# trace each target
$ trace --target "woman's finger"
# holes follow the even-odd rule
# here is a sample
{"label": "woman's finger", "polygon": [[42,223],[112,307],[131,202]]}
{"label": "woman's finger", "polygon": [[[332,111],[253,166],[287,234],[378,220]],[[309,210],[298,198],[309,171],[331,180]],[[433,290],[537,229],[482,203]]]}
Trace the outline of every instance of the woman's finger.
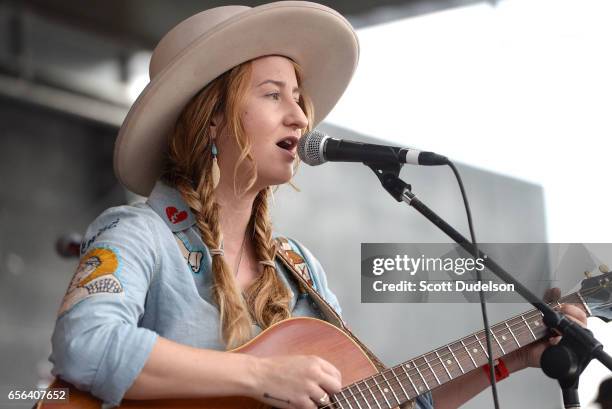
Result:
{"label": "woman's finger", "polygon": [[312,390],[309,395],[312,402],[314,403],[315,407],[320,407],[325,406],[330,404],[331,400],[330,394],[322,387],[317,387]]}

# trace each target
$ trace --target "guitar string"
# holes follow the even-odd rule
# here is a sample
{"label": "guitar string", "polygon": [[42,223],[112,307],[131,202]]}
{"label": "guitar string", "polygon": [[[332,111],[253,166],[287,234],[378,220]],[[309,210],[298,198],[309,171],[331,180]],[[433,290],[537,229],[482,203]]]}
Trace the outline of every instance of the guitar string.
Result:
{"label": "guitar string", "polygon": [[[428,385],[435,382],[436,386],[441,385],[433,375],[433,367],[439,367],[443,365],[442,358],[451,357],[447,352],[445,356],[440,356],[440,362],[435,362],[434,360],[428,361],[425,356],[414,359],[422,358],[425,364],[413,366],[414,369],[419,368],[426,368],[428,363],[432,366],[431,374],[423,373],[411,369],[412,373],[408,374],[405,370],[398,375],[391,369],[395,369],[397,367],[390,368],[383,372],[389,377],[383,376],[381,382],[377,382],[375,378],[380,376],[384,373],[378,373],[353,384],[343,389],[343,393],[345,390],[349,396],[342,398],[337,398],[338,394],[334,394],[336,401],[332,403],[342,404],[343,402],[347,402],[351,407],[349,398],[353,398],[354,401],[360,400],[359,394],[362,394],[370,408],[369,402],[379,402],[375,392],[378,393],[375,389],[376,388],[380,389],[381,386],[386,388],[385,383],[389,385],[392,389],[391,382],[397,383],[397,385],[407,386],[410,390],[414,390],[415,396],[413,397],[408,397],[408,399],[413,399],[426,391],[422,391],[416,390],[414,386],[405,385],[400,381],[410,380],[413,385],[411,374],[413,377],[418,373],[419,376],[415,378],[417,383],[421,383],[420,379],[423,379],[424,383]],[[459,352],[459,350],[455,350],[455,356],[460,357],[454,361],[458,362],[462,361],[470,355],[465,352]],[[516,337],[531,332],[528,330],[514,333]],[[365,397],[364,392],[372,395],[372,400]],[[465,344],[465,348],[476,344],[478,341],[469,344]],[[385,395],[381,392],[379,396],[385,400],[387,395]],[[472,359],[463,361],[472,365],[471,360]],[[359,384],[365,384],[364,388],[360,389]],[[349,388],[354,387],[358,390],[355,392]],[[531,319],[538,316],[534,315],[527,318]],[[332,406],[328,405],[320,408],[327,408]],[[370,379],[371,386],[366,382]],[[429,355],[438,350],[425,354]],[[478,368],[476,367],[468,371],[469,372]],[[520,323],[522,328],[524,323]],[[398,401],[399,400],[393,397],[394,400]],[[484,339],[479,338],[481,342]],[[466,373],[462,371],[462,375]],[[431,390],[432,388],[427,389]]]}
{"label": "guitar string", "polygon": [[[422,357],[424,364],[413,366],[418,372],[412,371],[413,377],[417,372],[427,385],[427,380],[431,382],[435,380],[431,376],[426,374],[427,379],[423,376],[418,369],[421,368],[431,367],[431,373],[435,376],[433,369],[433,366],[444,366],[442,359],[452,356],[445,351],[444,355],[437,354],[437,359],[428,361],[427,356],[435,353],[442,348],[447,348],[453,352],[458,352],[461,358],[470,357],[468,353],[459,351],[464,349],[477,343],[482,347],[481,343],[482,339],[481,336],[485,334],[481,330],[479,333],[475,333],[455,342],[454,344],[458,343],[465,339],[473,337],[477,340],[467,344],[462,344],[462,348],[454,351],[450,348],[450,344],[446,346],[439,348],[424,355]],[[535,309],[516,316],[493,326],[494,329],[497,326],[502,326],[503,332],[499,331],[496,335],[505,335],[505,333],[512,333],[516,338],[517,334],[519,337],[523,334],[531,332],[533,337],[533,330],[528,326],[526,316],[529,320],[536,317],[541,318],[542,314],[537,310]],[[380,390],[380,385],[384,385],[386,383],[391,386],[390,381],[395,381],[401,386],[400,377],[396,375],[393,369],[400,366],[398,366],[387,369],[384,373],[388,374],[390,371],[392,375],[387,379],[382,373],[378,373],[372,376],[365,378],[361,381],[351,385],[357,387],[357,393],[370,392],[372,395],[375,401],[377,401],[376,395],[370,391],[376,387]],[[557,306],[561,305],[559,301],[565,302],[572,297],[576,296],[577,293],[573,293],[560,299],[560,300],[556,302]],[[586,290],[580,294],[582,295],[589,295],[600,290],[598,289],[591,290]],[[512,331],[511,327],[515,327],[526,328],[527,331],[516,332]],[[510,326],[505,326],[506,323],[515,319],[520,321]],[[349,397],[352,397],[355,401],[355,393],[350,390],[351,389],[345,388],[349,393]],[[375,376],[383,375],[380,383],[376,382]],[[337,402],[349,401],[347,397],[342,399],[336,399]],[[409,386],[409,389],[414,389],[417,397],[419,391],[416,390],[414,386]],[[368,387],[367,380],[373,381],[374,385]],[[411,375],[404,370],[407,379],[411,380],[410,376]],[[366,386],[364,389],[360,389],[358,385],[362,383]],[[540,332],[540,330],[547,327],[542,327],[535,330]],[[612,303],[602,304],[600,306],[608,305],[612,305]],[[385,395],[381,392],[381,396],[387,400]],[[413,364],[416,359],[420,359],[421,357],[412,360]],[[440,384],[437,379],[435,379],[436,383]],[[518,347],[518,342],[514,342]],[[458,362],[461,360],[457,359],[455,360]],[[465,361],[469,363],[471,361],[467,360]],[[573,304],[577,304],[575,301]],[[405,376],[402,373],[401,376]],[[528,343],[536,341],[536,340]]]}
{"label": "guitar string", "polygon": [[[418,373],[420,378],[424,380],[427,385],[429,385],[428,380],[431,382],[435,380],[439,384],[435,378],[429,375],[420,373],[419,369],[424,368],[428,366],[432,368],[431,372],[435,377],[433,369],[434,366],[438,367],[443,366],[443,359],[449,358],[454,353],[460,356],[460,358],[454,359],[458,362],[469,356],[470,360],[465,361],[469,363],[472,358],[466,348],[479,344],[482,349],[482,340],[481,336],[486,334],[481,331],[465,337],[460,340],[453,343],[454,344],[458,343],[468,338],[476,338],[476,341],[473,341],[467,344],[462,343],[462,347],[464,347],[454,351],[450,348],[450,344],[431,351],[421,357],[412,360],[413,364],[416,359],[422,358],[424,363],[413,366],[409,373],[404,370],[405,374],[405,379],[403,380],[410,379],[411,381],[410,375],[414,376]],[[492,328],[499,326],[501,326],[501,330],[496,334],[499,335],[514,334],[515,337],[531,332],[533,336],[533,330],[528,325],[526,317],[530,320],[531,318],[542,317],[542,313],[535,309],[513,317],[501,323],[495,324]],[[396,381],[400,385],[404,385],[399,381],[404,374],[396,375],[392,369],[400,366],[398,365],[364,379],[351,385],[357,388],[357,393],[369,392],[376,401],[377,399],[372,390],[377,387],[380,389],[380,386],[386,383],[391,387],[390,381]],[[441,349],[445,349],[448,347],[453,353],[444,352],[443,355],[437,354],[437,359],[428,361],[426,355],[434,354]],[[336,399],[338,403],[347,401],[351,397],[356,400],[355,393],[350,390],[350,387],[342,390],[346,390],[350,393],[348,398]],[[388,374],[390,371],[392,375],[387,379],[384,375],[382,380],[379,384],[374,377],[384,374],[382,373]],[[557,307],[561,305],[559,301],[565,301],[577,293],[573,293],[560,299],[560,300],[556,302]],[[586,290],[580,294],[587,295],[599,291],[598,289],[592,291]],[[527,331],[514,332],[512,327],[519,328],[526,328]],[[516,319],[520,321],[509,326],[504,325],[508,322]],[[365,384],[365,389],[359,389],[359,384]],[[367,381],[369,380],[375,385],[371,386],[368,386]],[[381,393],[381,397],[386,399],[385,395]],[[410,386],[409,389],[415,389],[415,386]],[[416,396],[418,396],[418,390],[415,390]],[[459,351],[465,349],[466,349],[466,352]],[[498,340],[497,344],[502,344]],[[326,408],[330,406],[322,406]],[[515,341],[513,342],[517,344],[519,344]]]}
{"label": "guitar string", "polygon": [[[455,350],[450,349],[450,344],[436,349],[427,353],[422,356],[423,360],[423,364],[413,366],[414,370],[411,369],[412,373],[407,375],[414,375],[419,374],[419,369],[426,369],[428,365],[432,363],[435,365],[440,366],[437,362],[450,357],[454,352],[458,352],[462,358],[469,357],[463,350],[464,349],[478,344],[482,347],[483,336],[485,336],[484,331],[480,331],[469,335],[453,343],[453,345],[469,338],[475,338],[477,341],[471,341],[467,344],[463,343],[459,349]],[[503,336],[507,334],[521,335],[529,332],[533,332],[530,327],[527,327],[525,316],[529,319],[543,316],[537,309],[533,309],[522,314],[517,315],[501,323],[493,325],[492,328],[501,327],[501,329],[495,334]],[[443,352],[443,355],[437,354],[437,360],[430,360],[428,361],[425,356],[436,353],[442,349],[446,349],[447,348],[452,351],[450,355],[448,352]],[[564,303],[576,296],[577,293],[573,293],[559,299],[556,303],[557,307],[561,305],[560,301]],[[370,380],[380,374],[375,374],[352,385],[358,386],[358,384],[363,382],[366,386],[365,390],[370,388],[365,381]],[[514,333],[515,328],[523,328],[524,326],[528,331]],[[588,295],[599,290],[591,291],[585,290],[581,295]],[[506,322],[517,320],[519,321],[511,325],[506,325]],[[413,362],[422,357],[419,357],[412,360]],[[382,385],[380,384],[375,382],[375,386]],[[398,378],[395,374],[392,376]],[[553,303],[549,303],[551,306]]]}
{"label": "guitar string", "polygon": [[[415,379],[418,384],[422,378],[427,385],[434,381],[439,386],[438,382],[433,376],[426,373],[421,373],[418,369],[425,369],[429,363],[432,368],[432,375],[433,373],[433,367],[439,367],[443,365],[442,358],[447,358],[451,356],[447,351],[445,354],[440,356],[440,362],[435,362],[434,360],[428,361],[424,355],[414,360],[422,358],[425,364],[415,365],[409,370],[410,374],[404,370],[400,375],[396,375],[394,371],[390,370],[400,366],[389,368],[382,372],[370,376],[350,385],[342,390],[348,392],[348,397],[340,398],[326,406],[322,406],[319,408],[330,408],[332,404],[346,402],[350,404],[349,398],[353,398],[356,402],[360,398],[358,394],[368,393],[371,394],[374,401],[378,402],[378,399],[374,393],[379,391],[371,392],[376,388],[382,386],[386,388],[385,383],[390,384],[391,381],[396,381],[400,385],[405,385],[400,381],[412,380],[411,376],[419,375]],[[458,358],[454,360],[457,362],[463,361],[463,358],[470,357],[469,353],[459,351],[477,344],[479,339],[482,343],[483,338],[478,338],[478,340],[464,345],[457,350],[453,351]],[[383,381],[378,383],[375,378],[382,375],[383,372],[387,375],[390,371],[391,375],[387,378],[383,377]],[[526,331],[521,331],[511,332],[518,336],[531,332],[528,330]],[[415,390],[415,395],[413,398],[424,392],[417,391],[414,386],[408,386],[410,390]],[[426,355],[432,354],[441,349],[447,347],[445,346],[425,354]],[[476,336],[476,334],[473,334],[453,343],[458,343],[464,339]],[[532,316],[528,316],[528,319],[536,318],[542,314],[535,314]],[[518,324],[521,328],[526,325],[525,321],[515,325],[515,328]],[[357,387],[357,392],[353,392],[350,388],[353,387]],[[359,384],[363,384],[366,386],[362,389],[359,389]],[[364,396],[365,399],[368,403],[368,408],[370,400]],[[471,359],[464,361],[471,364],[472,366]],[[385,398],[386,395],[381,394],[381,398]],[[334,397],[338,396],[341,393],[336,393]],[[465,372],[462,371],[462,375],[471,371]],[[370,382],[371,386],[367,384],[368,379]],[[510,330],[506,329],[509,334]],[[523,314],[524,318],[527,314]],[[471,370],[478,369],[476,367]]]}
{"label": "guitar string", "polygon": [[[467,336],[458,341],[456,341],[452,344],[457,344],[465,339],[473,337],[476,338],[476,341],[466,344],[462,343],[462,347],[464,347],[454,351],[450,348],[450,344],[436,349],[425,354],[420,357],[416,358],[412,360],[413,364],[415,360],[422,358],[425,364],[413,366],[416,372],[412,371],[412,375],[415,375],[415,373],[419,373],[419,375],[425,382],[428,385],[423,374],[420,373],[419,368],[424,368],[428,366],[432,368],[432,375],[436,375],[433,370],[433,366],[439,366],[444,365],[441,358],[447,358],[451,356],[451,355],[445,352],[441,357],[438,353],[436,362],[435,360],[428,361],[426,356],[434,353],[443,348],[448,348],[451,352],[458,352],[462,359],[466,357],[471,357],[467,351],[467,347],[474,345],[477,343],[482,347],[480,335],[484,335],[483,331],[478,332]],[[396,375],[393,369],[399,366],[398,364],[397,366],[387,369],[384,371],[363,379],[360,381],[355,383],[348,387],[343,389],[343,391],[347,390],[352,398],[355,400],[355,395],[349,388],[353,386],[357,387],[357,392],[363,394],[363,392],[370,392],[376,401],[376,395],[370,391],[376,387],[381,390],[380,386],[386,382],[390,386],[389,380],[393,381],[395,380],[399,385],[403,385],[399,381],[400,377]],[[533,331],[527,322],[526,315],[530,319],[538,317],[541,319],[542,315],[536,308],[523,314],[520,314],[505,321],[494,325],[493,328],[497,326],[501,326],[505,333],[498,331],[498,335],[504,335],[507,333],[509,333],[520,336],[529,332],[531,332],[533,337]],[[591,290],[585,290],[580,293],[573,293],[561,298],[555,302],[557,308],[561,306],[560,301],[565,303],[569,299],[576,296],[577,294],[586,295],[590,295],[600,290],[598,289]],[[377,384],[375,377],[391,371],[392,376],[388,379],[383,376],[383,381]],[[512,330],[512,326],[517,327],[523,328],[523,327],[527,328],[527,331],[517,332],[516,333]],[[516,319],[520,321],[518,323],[506,326],[505,324]],[[336,399],[336,402],[348,401],[348,398],[344,398],[342,399]],[[427,378],[430,382],[434,380],[431,376],[426,374]],[[362,383],[366,386],[364,389],[360,389],[358,385]],[[407,379],[411,379],[409,373],[404,370]],[[367,381],[369,380],[375,384],[372,386],[368,386]],[[415,388],[411,386],[410,389],[415,389],[416,396],[418,396],[418,392]],[[466,352],[460,352],[458,351],[466,348]],[[381,392],[381,397],[387,397]],[[530,343],[534,342],[542,338],[538,338]],[[516,345],[520,345],[515,340]],[[575,301],[571,304],[577,304]],[[454,359],[458,362],[459,362],[459,359]],[[535,330],[539,332],[539,328]],[[440,385],[436,380],[436,384]],[[554,303],[549,303],[550,306]],[[499,341],[496,343],[501,344]],[[329,405],[324,407],[329,407]],[[500,350],[502,349],[500,346]],[[469,362],[469,360],[465,362]],[[473,370],[478,368],[474,368]]]}
{"label": "guitar string", "polygon": [[[495,335],[505,335],[514,332],[512,326],[515,330],[518,328],[523,328],[526,324],[525,316],[529,319],[535,318],[542,315],[538,310],[532,310],[511,318],[501,323],[496,324],[491,328],[502,327]],[[479,331],[454,342],[453,344],[456,344],[469,338],[476,339],[463,344],[460,348],[452,351],[461,354],[462,358],[470,356],[462,351],[466,348],[474,346],[478,344],[482,347],[481,343],[484,339],[484,331]],[[429,364],[440,365],[436,360],[427,360],[425,356],[422,356],[424,364],[414,365],[409,375],[417,375],[420,369],[425,369]],[[446,349],[449,345],[438,348],[423,355],[428,355],[433,354],[443,349]],[[447,352],[443,352],[442,355],[438,354],[438,359],[448,358],[452,355]],[[355,385],[364,381],[371,380],[379,374],[375,374],[354,384]],[[518,320],[519,322],[512,324],[509,329],[505,324],[507,321]],[[529,327],[527,331],[514,333],[515,335],[520,335],[529,332]],[[422,357],[419,357],[412,360],[413,361]],[[536,314],[534,315],[527,315],[529,314]],[[373,386],[379,385],[378,383]],[[366,383],[366,389],[368,388]]]}
{"label": "guitar string", "polygon": [[[477,340],[467,344],[462,343],[462,347],[464,347],[454,351],[450,348],[451,344],[438,348],[412,360],[413,365],[416,359],[423,359],[424,364],[413,366],[412,375],[418,373],[420,378],[422,378],[426,385],[428,385],[427,380],[431,381],[435,380],[429,375],[420,373],[419,368],[424,368],[428,365],[431,369],[431,374],[435,376],[435,372],[433,370],[433,366],[444,366],[442,359],[450,357],[453,352],[457,352],[461,356],[461,360],[466,357],[470,357],[470,360],[474,360],[473,359],[466,348],[478,343],[482,348],[482,339],[479,335],[484,335],[484,331],[479,331],[454,342],[453,344],[457,344],[465,339],[474,337]],[[349,386],[342,389],[341,393],[348,392],[349,396],[348,398],[336,398],[339,394],[338,393],[333,395],[336,399],[336,401],[321,407],[322,408],[328,408],[335,403],[341,404],[341,402],[346,402],[350,404],[347,399],[352,397],[357,402],[356,396],[354,392],[349,389],[352,387],[357,387],[357,393],[360,393],[366,400],[369,408],[369,401],[362,392],[369,392],[373,397],[375,402],[378,403],[378,399],[372,390],[376,387],[381,391],[381,397],[389,402],[385,395],[382,392],[380,386],[386,383],[391,386],[390,381],[396,381],[400,385],[404,386],[400,381],[402,374],[399,376],[392,370],[400,365],[397,366],[390,368],[354,383]],[[537,309],[533,309],[524,313],[508,319],[501,323],[496,324],[492,327],[501,326],[503,331],[499,330],[498,335],[512,334],[516,337],[531,332],[532,337],[534,334],[525,317],[527,316],[529,320],[533,318],[541,318],[542,314]],[[595,289],[571,294],[561,298],[553,304],[555,304],[557,308],[561,306],[561,302],[566,303],[569,298],[574,297],[578,294],[585,295],[589,295],[600,290],[598,289]],[[428,361],[426,356],[435,353],[439,350],[447,347],[451,351],[451,355],[445,352],[443,356],[437,355],[437,360]],[[525,327],[527,331],[514,332],[511,327],[517,327],[521,328]],[[519,322],[511,325],[505,325],[511,320],[519,320]],[[412,382],[409,373],[404,370],[406,377],[404,380],[408,379]],[[383,380],[379,383],[374,378],[382,375]],[[392,376],[388,379],[383,375],[388,373],[391,372]],[[410,389],[414,389],[416,394],[415,397],[419,395],[414,386],[409,386]],[[359,389],[359,384],[365,384],[365,389]],[[375,384],[372,386],[368,386],[367,381],[369,380]],[[537,338],[536,339],[528,344],[530,344],[545,337]],[[535,330],[540,332],[540,330],[547,327],[543,326]],[[516,345],[520,348],[519,343],[515,341]],[[467,352],[458,352],[463,349]],[[499,345],[499,341],[497,341],[498,347],[502,349]],[[435,379],[436,383],[440,384],[437,379]],[[576,301],[570,304],[578,304]],[[454,359],[459,363],[460,359]],[[465,361],[469,363],[471,361],[467,360]],[[483,348],[483,352],[487,352]],[[424,379],[426,375],[428,379]],[[553,303],[549,303],[547,304],[552,305]],[[465,374],[462,370],[462,375]],[[475,367],[473,370],[478,368]]]}
{"label": "guitar string", "polygon": [[[414,371],[410,374],[405,371],[407,379],[411,379],[410,376],[418,373],[420,377],[424,379],[426,384],[428,379],[431,383],[434,379],[431,376],[426,374],[427,378],[425,381],[425,379],[418,369],[421,368],[426,368],[428,365],[431,369],[431,373],[435,376],[435,371],[433,371],[433,366],[444,366],[443,359],[450,357],[453,352],[458,352],[454,355],[460,355],[462,360],[469,355],[462,350],[477,343],[482,347],[482,343],[484,332],[480,331],[479,333],[475,333],[466,337],[462,339],[472,338],[476,338],[476,341],[466,344],[462,344],[462,348],[457,349],[453,351],[450,345],[442,347],[423,355],[422,357],[416,358],[412,360],[413,364],[416,359],[422,359],[425,364],[421,364],[413,366],[416,370],[416,373]],[[509,319],[504,322],[496,324],[493,328],[501,326],[502,331],[495,333],[498,335],[505,335],[505,333],[512,333],[515,337],[530,332],[534,333],[525,321],[538,317],[541,318],[542,314],[537,310],[532,310],[517,316]],[[391,373],[388,380],[381,372],[363,380],[365,381],[374,379],[374,387],[381,387],[378,385],[383,385],[383,387],[386,382],[390,387],[391,385],[389,381],[396,381],[400,386],[399,377],[395,374],[394,369],[400,367],[398,364],[397,366],[390,368],[385,371],[385,374]],[[367,387],[363,389],[359,389],[359,382],[354,384],[357,388],[359,392],[365,391],[369,391],[374,388],[368,386],[367,382],[363,382]],[[527,328],[527,331],[517,332],[512,331],[510,328],[515,327],[515,330],[518,325],[521,328]],[[446,352],[441,355],[437,353],[440,349],[446,349],[447,347],[451,351],[451,355]],[[577,294],[573,293],[559,300],[565,302],[570,298],[575,296]],[[517,320],[519,321],[508,328],[504,325],[508,322],[513,320]],[[381,383],[377,383],[374,377],[379,375],[383,375]],[[435,352],[436,357],[431,360],[427,360],[427,355],[433,355]],[[599,290],[591,291],[585,291],[581,294],[586,295],[597,291]],[[501,344],[506,342],[499,343],[501,342],[497,341],[497,344],[501,352],[503,353]],[[439,386],[439,383],[437,378],[435,378],[435,381]],[[409,389],[415,389],[415,386],[410,387],[409,385]],[[444,368],[447,373],[450,374],[447,368]],[[557,306],[561,306],[559,302],[556,302]],[[453,345],[458,343],[462,340],[456,341]],[[381,391],[381,396],[385,398],[385,396]],[[515,341],[513,344],[516,343],[520,347],[519,343]],[[415,390],[417,396],[419,391]],[[376,396],[373,393],[373,395],[376,400]],[[454,360],[460,361],[458,358]],[[469,363],[469,359],[465,361]],[[351,395],[355,396],[351,391]],[[535,330],[539,332],[538,328]],[[450,376],[449,380],[453,378]]]}

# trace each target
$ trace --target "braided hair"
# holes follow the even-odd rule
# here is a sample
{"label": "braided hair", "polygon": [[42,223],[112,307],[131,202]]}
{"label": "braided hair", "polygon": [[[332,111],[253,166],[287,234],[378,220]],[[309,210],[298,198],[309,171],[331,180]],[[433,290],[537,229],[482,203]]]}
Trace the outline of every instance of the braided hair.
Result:
{"label": "braided hair", "polygon": [[[222,242],[219,219],[219,204],[215,201],[212,173],[212,138],[210,132],[211,121],[220,113],[223,120],[219,127],[227,134],[234,137],[241,153],[234,168],[234,176],[239,169],[246,173],[246,186],[238,186],[234,177],[234,192],[245,192],[255,184],[257,177],[255,163],[250,151],[252,142],[245,133],[240,118],[240,111],[249,85],[252,62],[248,61],[229,70],[215,79],[190,100],[181,113],[170,136],[166,163],[162,175],[164,181],[178,190],[193,213],[203,241],[209,249],[221,248]],[[263,329],[290,317],[290,291],[278,275],[274,267],[266,265],[253,283],[242,294],[229,266],[221,254],[214,254],[212,258],[213,298],[219,308],[221,337],[228,349],[236,348],[252,338],[252,322],[256,323]],[[258,192],[254,201],[250,220],[247,227],[247,234],[251,235],[258,261],[274,260],[275,252],[268,202],[272,194],[270,186]],[[312,124],[313,108],[307,96],[301,95],[299,104]],[[302,78],[300,67],[293,63],[299,84]]]}

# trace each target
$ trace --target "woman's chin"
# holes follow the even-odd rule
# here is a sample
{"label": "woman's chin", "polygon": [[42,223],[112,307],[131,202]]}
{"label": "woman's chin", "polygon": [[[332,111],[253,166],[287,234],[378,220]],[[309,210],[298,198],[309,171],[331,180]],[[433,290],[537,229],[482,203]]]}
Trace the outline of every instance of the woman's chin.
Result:
{"label": "woman's chin", "polygon": [[283,169],[276,172],[272,172],[267,175],[261,175],[264,177],[260,178],[265,186],[273,186],[285,184],[289,182],[293,176],[293,172],[292,168],[287,170]]}

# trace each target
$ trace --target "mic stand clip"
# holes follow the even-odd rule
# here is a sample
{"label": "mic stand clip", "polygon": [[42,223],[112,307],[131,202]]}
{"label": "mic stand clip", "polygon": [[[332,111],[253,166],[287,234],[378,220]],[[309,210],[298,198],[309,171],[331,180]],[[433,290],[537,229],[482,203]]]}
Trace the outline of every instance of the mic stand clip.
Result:
{"label": "mic stand clip", "polygon": [[410,192],[412,188],[411,185],[406,183],[398,177],[403,164],[397,163],[363,163],[367,166],[369,166],[378,178],[385,189],[396,201],[401,202],[404,198],[404,192],[406,191]]}

